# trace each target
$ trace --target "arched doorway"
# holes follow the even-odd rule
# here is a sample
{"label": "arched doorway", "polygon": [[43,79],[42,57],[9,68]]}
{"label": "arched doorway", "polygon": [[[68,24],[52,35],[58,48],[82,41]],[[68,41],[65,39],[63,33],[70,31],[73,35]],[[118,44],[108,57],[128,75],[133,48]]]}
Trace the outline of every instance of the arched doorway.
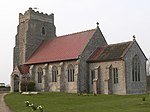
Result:
{"label": "arched doorway", "polygon": [[14,77],[14,92],[19,92],[19,77],[20,76],[16,75]]}

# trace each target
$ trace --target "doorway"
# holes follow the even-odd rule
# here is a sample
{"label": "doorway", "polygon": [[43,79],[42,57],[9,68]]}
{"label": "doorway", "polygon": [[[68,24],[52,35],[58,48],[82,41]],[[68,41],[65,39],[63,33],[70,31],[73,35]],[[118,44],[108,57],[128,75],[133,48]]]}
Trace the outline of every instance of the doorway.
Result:
{"label": "doorway", "polygon": [[20,76],[16,75],[14,77],[14,92],[19,92],[19,77]]}

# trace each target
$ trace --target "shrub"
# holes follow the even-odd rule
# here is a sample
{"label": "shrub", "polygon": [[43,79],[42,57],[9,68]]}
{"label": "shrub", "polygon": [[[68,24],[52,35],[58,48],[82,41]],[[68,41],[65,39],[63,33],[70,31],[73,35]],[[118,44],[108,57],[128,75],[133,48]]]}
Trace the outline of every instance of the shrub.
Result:
{"label": "shrub", "polygon": [[142,101],[146,101],[146,97],[144,97],[146,96],[142,97]]}
{"label": "shrub", "polygon": [[22,81],[21,84],[21,90],[24,91],[34,91],[35,89],[35,82],[31,81],[27,82],[26,81]]}

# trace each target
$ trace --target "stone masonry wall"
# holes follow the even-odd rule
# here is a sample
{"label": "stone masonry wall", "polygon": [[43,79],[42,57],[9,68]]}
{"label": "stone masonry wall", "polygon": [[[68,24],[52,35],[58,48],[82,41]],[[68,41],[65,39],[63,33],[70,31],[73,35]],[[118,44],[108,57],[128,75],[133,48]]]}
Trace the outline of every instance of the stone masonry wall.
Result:
{"label": "stone masonry wall", "polygon": [[[17,30],[16,40],[16,44],[14,50],[14,65],[12,66],[16,67],[15,66],[24,64],[34,52],[36,50],[43,40],[48,39],[55,37],[56,37],[56,29],[54,23],[54,16],[53,14],[49,15],[37,12],[36,12],[30,8],[28,8],[30,9],[23,14],[19,14],[19,24]],[[44,33],[43,35],[42,30],[44,27]]]}
{"label": "stone masonry wall", "polygon": [[49,15],[45,13],[45,15],[42,11],[41,14],[39,11],[35,11],[31,8],[28,9],[30,10],[27,10],[24,14],[20,13],[19,16],[19,23],[23,22],[30,19],[33,19],[45,22],[54,23],[54,14],[51,14]]}
{"label": "stone masonry wall", "polygon": [[107,45],[107,43],[102,33],[98,27],[97,30],[93,36],[89,41],[87,45],[86,44],[85,48],[80,57],[79,66],[79,74],[78,81],[79,79],[78,87],[78,91],[81,92],[89,92],[89,85],[87,84],[89,84],[88,80],[89,81],[88,67],[88,63],[86,62],[89,57],[90,56],[93,51],[94,53],[94,51],[97,47]]}
{"label": "stone masonry wall", "polygon": [[[127,94],[139,94],[146,93],[146,86],[147,88],[146,79],[146,60],[141,50],[137,44],[136,42],[136,40],[128,51],[127,54],[126,54],[124,59],[126,64],[126,78],[127,90]],[[133,82],[132,79],[132,60],[135,55],[139,55],[138,56],[140,59],[140,79],[142,80],[135,82]]]}
{"label": "stone masonry wall", "polygon": [[[62,92],[77,93],[77,85],[78,69],[78,61],[66,61],[62,62],[51,63],[43,64],[38,64],[34,65],[34,66],[31,71],[30,74],[32,74],[33,77],[34,75],[35,80],[34,78],[36,85],[36,90],[39,90],[55,92],[60,92],[60,91]],[[68,65],[70,65],[71,63],[74,67],[75,71],[74,76],[75,76],[74,78],[74,82],[68,82],[68,78],[67,69]],[[43,72],[45,70],[44,74],[43,75],[43,79],[42,83],[38,83],[37,80],[37,71],[39,67],[43,68]],[[57,82],[52,82],[52,67],[55,66],[56,66],[58,70]]]}
{"label": "stone masonry wall", "polygon": [[[42,22],[38,20],[29,20],[28,23],[28,28],[26,36],[25,45],[26,43],[25,53],[26,51],[25,59],[27,60],[34,52],[39,46],[43,40],[44,40],[56,37],[55,32],[55,28],[54,24],[53,24],[46,22]],[[45,35],[42,34],[42,30],[43,26],[45,29]]]}
{"label": "stone masonry wall", "polygon": [[[100,84],[97,86],[101,88],[98,89],[100,89],[100,93],[103,94],[109,94],[109,80],[113,80],[112,81],[111,90],[112,90],[112,94],[116,94],[125,95],[126,93],[126,89],[125,74],[125,66],[124,61],[112,61],[108,62],[103,62],[89,63],[89,71],[90,75],[88,76],[90,76],[89,81],[90,88],[90,92],[93,93],[93,86],[91,80],[91,70],[99,71],[98,70],[99,67],[100,69],[100,70],[99,75],[98,72],[96,72],[96,78],[98,78],[98,75],[100,76],[100,79],[97,80],[101,81],[97,84]],[[118,68],[118,83],[116,84],[114,84],[113,76],[112,75],[112,79],[110,79],[109,74],[109,67],[112,66],[112,68]]]}
{"label": "stone masonry wall", "polygon": [[14,64],[17,64],[13,66],[15,67],[16,65],[20,65],[24,63],[25,61],[25,56],[24,58],[25,52],[25,41],[24,43],[26,36],[26,32],[28,27],[26,26],[28,26],[27,22],[26,22],[19,24],[18,29],[18,31],[16,37],[16,45],[14,49]]}

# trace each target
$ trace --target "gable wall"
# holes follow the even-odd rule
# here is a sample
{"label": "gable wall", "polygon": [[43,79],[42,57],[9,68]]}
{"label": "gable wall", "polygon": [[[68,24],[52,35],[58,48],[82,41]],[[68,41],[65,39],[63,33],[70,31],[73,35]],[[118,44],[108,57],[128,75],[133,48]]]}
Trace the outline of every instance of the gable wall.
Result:
{"label": "gable wall", "polygon": [[[146,60],[142,52],[138,46],[136,42],[133,43],[133,44],[126,54],[124,59],[126,64],[126,78],[127,90],[127,94],[136,94],[145,93],[146,91]],[[140,77],[141,81],[139,82],[133,82],[132,79],[132,60],[135,55],[139,55],[138,56],[140,59],[141,64],[140,68],[141,66],[140,71]]]}
{"label": "gable wall", "polygon": [[99,27],[96,32],[95,32],[93,36],[89,41],[85,47],[85,48],[80,57],[79,64],[79,75],[78,79],[79,81],[78,86],[79,90],[77,91],[82,92],[89,92],[88,81],[88,77],[89,79],[88,74],[88,63],[86,62],[89,57],[90,56],[93,51],[94,53],[94,51],[97,47],[107,45],[107,43],[102,33],[99,29]]}

